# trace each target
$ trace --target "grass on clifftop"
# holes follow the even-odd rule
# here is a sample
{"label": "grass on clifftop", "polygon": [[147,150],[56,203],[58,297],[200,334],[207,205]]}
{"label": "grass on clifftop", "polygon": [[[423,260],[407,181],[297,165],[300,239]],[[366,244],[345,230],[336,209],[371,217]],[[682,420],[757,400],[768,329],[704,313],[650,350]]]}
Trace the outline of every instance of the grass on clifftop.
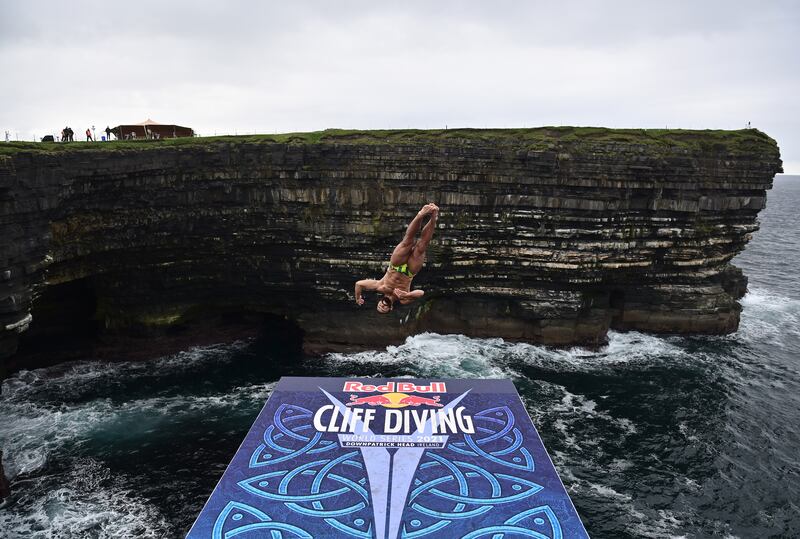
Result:
{"label": "grass on clifftop", "polygon": [[642,129],[616,129],[596,127],[565,127],[550,127],[499,129],[481,129],[463,128],[440,130],[403,129],[399,130],[353,130],[337,129],[300,133],[203,137],[151,140],[118,141],[89,143],[84,142],[62,143],[16,142],[0,143],[0,155],[8,155],[22,151],[34,151],[52,153],[67,151],[85,151],[138,150],[187,146],[196,147],[214,143],[299,144],[333,143],[338,144],[438,145],[453,146],[475,144],[488,145],[509,145],[525,149],[540,150],[560,147],[618,143],[690,150],[716,153],[745,154],[762,152],[771,148],[777,151],[777,143],[764,133],[755,129],[726,130]]}

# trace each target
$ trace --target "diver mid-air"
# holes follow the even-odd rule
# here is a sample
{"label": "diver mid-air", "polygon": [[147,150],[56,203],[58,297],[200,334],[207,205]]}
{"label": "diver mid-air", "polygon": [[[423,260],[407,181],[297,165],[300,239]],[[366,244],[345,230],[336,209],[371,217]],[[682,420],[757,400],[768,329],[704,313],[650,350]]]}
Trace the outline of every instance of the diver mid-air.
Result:
{"label": "diver mid-air", "polygon": [[[364,305],[364,300],[361,293],[365,290],[375,290],[384,296],[378,301],[377,308],[378,312],[385,314],[392,310],[395,300],[405,305],[425,295],[423,290],[411,290],[411,282],[413,278],[423,267],[427,248],[433,236],[438,216],[439,208],[435,203],[429,203],[422,208],[410,223],[402,240],[395,248],[391,256],[390,262],[385,274],[380,280],[368,279],[357,281],[355,285],[355,299],[358,305]],[[426,216],[430,216],[423,229],[422,224]],[[421,233],[419,239],[414,239],[421,228]]]}

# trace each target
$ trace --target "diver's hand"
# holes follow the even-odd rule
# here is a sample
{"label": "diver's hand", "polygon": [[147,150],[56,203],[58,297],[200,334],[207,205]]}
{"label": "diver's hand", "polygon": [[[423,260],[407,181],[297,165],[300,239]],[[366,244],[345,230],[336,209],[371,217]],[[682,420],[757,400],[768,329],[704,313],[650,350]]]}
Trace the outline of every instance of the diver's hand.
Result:
{"label": "diver's hand", "polygon": [[408,296],[408,293],[400,289],[394,289],[393,291],[393,295],[397,297],[399,299],[403,299],[403,298]]}
{"label": "diver's hand", "polygon": [[356,303],[359,305],[363,305],[365,302],[364,298],[362,297],[357,297],[356,299]]}

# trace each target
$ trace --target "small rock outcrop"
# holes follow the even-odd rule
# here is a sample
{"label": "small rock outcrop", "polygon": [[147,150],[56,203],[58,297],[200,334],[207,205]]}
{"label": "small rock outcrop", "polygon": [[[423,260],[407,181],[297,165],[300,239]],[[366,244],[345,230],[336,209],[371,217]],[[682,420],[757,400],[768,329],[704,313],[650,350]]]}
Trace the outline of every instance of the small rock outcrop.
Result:
{"label": "small rock outcrop", "polygon": [[[562,345],[602,343],[609,328],[662,333],[728,333],[736,330],[746,278],[730,263],[758,228],[757,217],[781,163],[776,142],[759,131],[614,130],[595,128],[543,128],[539,129],[357,132],[331,131],[292,135],[74,145],[6,144],[0,150],[0,358],[9,368],[21,340],[74,332],[71,325],[91,322],[98,333],[168,327],[217,313],[262,313],[297,325],[309,350],[381,346],[421,331],[452,332]],[[359,278],[380,276],[409,219],[427,201],[436,201],[443,209],[426,267],[413,284],[426,290],[425,300],[382,317],[372,301],[360,309],[353,303],[353,283]]]}

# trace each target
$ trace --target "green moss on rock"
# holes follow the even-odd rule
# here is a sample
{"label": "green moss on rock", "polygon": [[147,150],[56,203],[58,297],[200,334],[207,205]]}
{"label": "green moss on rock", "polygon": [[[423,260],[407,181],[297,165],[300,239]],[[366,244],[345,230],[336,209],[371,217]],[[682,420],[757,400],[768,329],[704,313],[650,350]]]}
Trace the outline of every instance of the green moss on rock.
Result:
{"label": "green moss on rock", "polygon": [[777,143],[765,133],[755,129],[728,130],[642,129],[615,129],[599,127],[577,127],[562,126],[554,127],[499,129],[481,129],[465,128],[438,130],[403,129],[393,130],[362,130],[328,129],[321,131],[266,135],[217,136],[152,140],[129,140],[94,143],[75,142],[71,143],[10,142],[0,144],[0,155],[24,151],[52,153],[78,151],[103,151],[144,150],[173,147],[195,147],[228,143],[247,144],[273,144],[412,145],[452,146],[469,145],[508,145],[530,150],[553,150],[565,147],[580,147],[586,145],[641,145],[649,148],[660,147],[673,151],[677,149],[729,155],[752,154],[767,151],[778,154]]}

